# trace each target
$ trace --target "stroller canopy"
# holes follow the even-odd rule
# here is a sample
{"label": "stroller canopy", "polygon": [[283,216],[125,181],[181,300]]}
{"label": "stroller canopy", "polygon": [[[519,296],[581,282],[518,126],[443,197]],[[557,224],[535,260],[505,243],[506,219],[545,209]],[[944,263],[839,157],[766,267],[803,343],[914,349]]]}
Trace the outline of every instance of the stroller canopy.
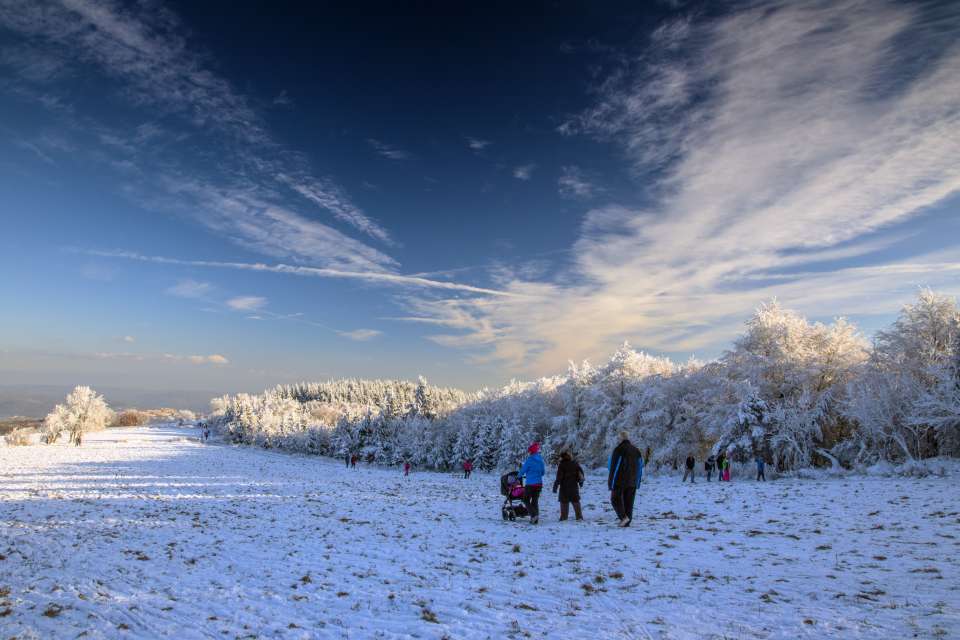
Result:
{"label": "stroller canopy", "polygon": [[503,475],[501,478],[501,496],[509,496],[511,487],[519,483],[520,482],[519,473],[517,470]]}

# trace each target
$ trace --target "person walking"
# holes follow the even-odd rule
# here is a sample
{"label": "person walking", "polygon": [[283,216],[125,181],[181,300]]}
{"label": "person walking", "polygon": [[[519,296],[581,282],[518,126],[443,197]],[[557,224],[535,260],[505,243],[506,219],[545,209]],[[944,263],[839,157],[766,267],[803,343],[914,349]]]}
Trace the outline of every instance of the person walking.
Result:
{"label": "person walking", "polygon": [[528,455],[520,470],[520,475],[525,481],[523,501],[529,513],[531,524],[539,524],[539,499],[542,489],[543,477],[545,473],[545,464],[540,453],[540,442],[533,442],[528,449]]}
{"label": "person walking", "polygon": [[618,526],[627,527],[631,523],[635,498],[639,484],[641,463],[641,453],[630,441],[627,433],[623,431],[619,434],[620,442],[611,454],[608,466],[608,486],[611,496],[611,503],[619,520]]}
{"label": "person walking", "polygon": [[704,461],[704,466],[705,474],[707,482],[711,481],[712,474],[716,464],[716,459],[712,454]]}
{"label": "person walking", "polygon": [[686,481],[689,476],[691,483],[694,483],[695,471],[695,459],[692,455],[688,455],[685,462],[685,471],[683,477],[682,482]]}
{"label": "person walking", "polygon": [[471,460],[465,460],[463,463],[463,469],[464,473],[463,477],[466,479],[470,478],[472,472],[473,466]]}
{"label": "person walking", "polygon": [[406,461],[403,466],[404,475],[405,477],[409,476],[411,465],[409,461]]}
{"label": "person walking", "polygon": [[348,469],[351,465],[351,456],[349,453],[345,454],[345,465]]}
{"label": "person walking", "polygon": [[350,459],[350,464],[351,468],[356,468],[356,465],[358,460],[358,456],[355,454],[353,454]]}
{"label": "person walking", "polygon": [[579,490],[583,485],[585,478],[583,470],[567,450],[561,453],[556,476],[553,486],[553,492],[558,494],[560,505],[560,521],[567,521],[569,514],[569,505],[574,505],[575,519],[579,521],[583,519],[581,507]]}
{"label": "person walking", "polygon": [[721,451],[717,456],[716,462],[716,466],[718,477],[718,482],[723,482],[723,467],[725,459],[725,454]]}
{"label": "person walking", "polygon": [[723,460],[723,482],[730,482],[730,462],[729,458],[725,456]]}
{"label": "person walking", "polygon": [[765,461],[761,455],[757,455],[755,459],[756,464],[757,468],[757,481],[765,481],[765,476],[764,472],[765,466]]}

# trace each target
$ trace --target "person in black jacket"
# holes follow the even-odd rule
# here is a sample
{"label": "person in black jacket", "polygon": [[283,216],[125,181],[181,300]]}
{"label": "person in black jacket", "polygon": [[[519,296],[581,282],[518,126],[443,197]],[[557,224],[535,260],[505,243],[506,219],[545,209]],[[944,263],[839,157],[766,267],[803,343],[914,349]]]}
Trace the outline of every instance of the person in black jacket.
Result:
{"label": "person in black jacket", "polygon": [[695,459],[692,455],[688,455],[685,462],[685,470],[682,482],[685,481],[689,476],[691,483],[695,482]]}
{"label": "person in black jacket", "polygon": [[611,492],[611,502],[619,519],[619,526],[627,528],[632,520],[634,502],[639,483],[639,474],[641,453],[629,440],[627,432],[620,432],[621,441],[613,451],[609,461],[608,488]]}
{"label": "person in black jacket", "polygon": [[567,450],[561,453],[556,476],[553,486],[553,490],[556,494],[559,488],[560,514],[560,521],[567,521],[569,513],[569,504],[573,504],[576,520],[583,520],[580,500],[579,489],[583,486],[584,478],[584,471]]}

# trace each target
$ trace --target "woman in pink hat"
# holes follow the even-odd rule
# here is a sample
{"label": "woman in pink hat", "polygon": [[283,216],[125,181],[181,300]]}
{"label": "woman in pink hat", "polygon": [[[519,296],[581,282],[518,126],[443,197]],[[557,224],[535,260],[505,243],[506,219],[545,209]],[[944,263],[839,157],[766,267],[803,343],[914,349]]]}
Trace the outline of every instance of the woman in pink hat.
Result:
{"label": "woman in pink hat", "polygon": [[537,524],[539,520],[539,497],[542,490],[543,478],[545,471],[545,464],[541,455],[539,442],[533,442],[528,449],[529,455],[520,469],[520,476],[525,479],[524,495],[523,500],[529,512],[531,524]]}

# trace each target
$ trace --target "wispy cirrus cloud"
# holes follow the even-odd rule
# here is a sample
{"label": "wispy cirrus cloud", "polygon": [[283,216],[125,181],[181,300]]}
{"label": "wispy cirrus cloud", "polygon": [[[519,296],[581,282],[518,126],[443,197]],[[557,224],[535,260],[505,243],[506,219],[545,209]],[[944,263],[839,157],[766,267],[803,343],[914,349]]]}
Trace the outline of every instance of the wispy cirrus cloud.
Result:
{"label": "wispy cirrus cloud", "polygon": [[207,227],[231,237],[235,243],[280,258],[292,257],[338,268],[373,270],[380,271],[394,268],[398,263],[390,256],[331,227],[301,215],[291,208],[278,203],[269,190],[251,185],[245,188],[215,186],[180,174],[161,177],[166,190],[177,198],[165,206],[183,210],[187,216],[198,211],[203,213],[198,220]]}
{"label": "wispy cirrus cloud", "polygon": [[296,178],[282,173],[277,175],[277,180],[286,185],[314,204],[331,212],[339,219],[349,224],[358,230],[388,245],[395,244],[387,230],[356,207],[340,188],[328,180],[323,180]]}
{"label": "wispy cirrus cloud", "polygon": [[161,256],[151,256],[128,251],[83,250],[84,254],[107,258],[113,258],[158,264],[262,272],[311,277],[342,279],[364,281],[375,284],[393,285],[402,287],[463,292],[491,296],[514,296],[515,294],[505,291],[449,281],[435,280],[414,275],[406,275],[389,272],[372,272],[352,271],[294,265],[195,260],[186,260]]}
{"label": "wispy cirrus cloud", "polygon": [[[850,2],[827,3],[768,2],[739,8],[724,16],[671,23],[658,30],[649,49],[621,60],[595,88],[596,104],[560,127],[566,135],[587,135],[619,145],[654,201],[643,206],[612,205],[587,211],[571,253],[573,263],[555,278],[538,281],[514,276],[500,287],[517,296],[470,300],[411,300],[408,320],[452,329],[434,340],[531,372],[557,371],[568,360],[602,355],[626,337],[646,348],[667,351],[714,350],[728,341],[759,302],[774,296],[810,315],[893,313],[922,283],[960,294],[960,246],[947,240],[940,250],[917,251],[894,260],[874,252],[890,226],[915,217],[960,190],[960,44],[944,34],[960,32],[959,11],[914,5]],[[856,256],[859,267],[835,261]]]}
{"label": "wispy cirrus cloud", "polygon": [[408,152],[399,148],[370,137],[367,141],[369,145],[373,148],[375,152],[382,156],[392,160],[408,160],[411,156]]}
{"label": "wispy cirrus cloud", "polygon": [[[155,208],[188,211],[190,216],[230,240],[274,256],[338,265],[352,250],[370,260],[367,268],[383,268],[393,260],[306,214],[282,192],[287,187],[310,204],[331,213],[335,219],[387,245],[395,244],[386,230],[354,204],[344,190],[331,179],[313,176],[305,156],[287,149],[272,137],[254,103],[210,67],[208,55],[189,46],[178,16],[157,3],[122,4],[108,0],[66,0],[38,3],[19,0],[0,1],[0,29],[12,36],[0,51],[0,63],[15,74],[7,88],[13,93],[37,101],[71,125],[77,137],[92,135],[105,151],[91,155],[122,173],[128,195]],[[123,98],[132,111],[150,119],[131,132],[127,121],[115,128],[98,120],[102,113],[80,99],[72,101],[74,85],[58,80],[97,70],[112,81],[103,85]],[[213,150],[220,150],[219,162],[199,170],[193,160]],[[30,151],[52,163],[57,159],[44,147],[29,139]],[[164,116],[169,131],[150,122]],[[300,239],[292,244],[272,241],[273,237]],[[202,203],[182,202],[184,196],[201,197]],[[344,241],[349,247],[336,250]]]}

